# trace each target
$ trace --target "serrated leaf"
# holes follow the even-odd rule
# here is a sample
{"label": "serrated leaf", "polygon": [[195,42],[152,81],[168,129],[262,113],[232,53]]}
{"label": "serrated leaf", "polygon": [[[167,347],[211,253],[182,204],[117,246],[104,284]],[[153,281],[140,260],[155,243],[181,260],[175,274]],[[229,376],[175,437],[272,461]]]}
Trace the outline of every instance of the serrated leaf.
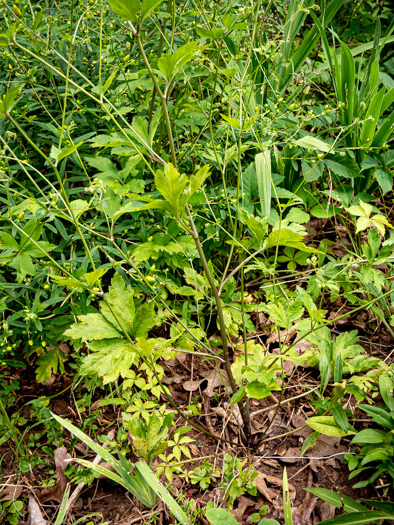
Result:
{"label": "serrated leaf", "polygon": [[131,336],[134,332],[133,324],[135,316],[134,293],[133,289],[130,285],[126,285],[120,274],[116,273],[112,278],[108,293],[105,294],[104,299],[100,306],[100,311],[105,317],[118,331],[122,330]]}
{"label": "serrated leaf", "polygon": [[98,341],[91,341],[88,348],[94,351],[84,358],[79,373],[84,376],[91,376],[96,374],[102,379],[104,384],[106,384],[117,381],[120,376],[126,378],[129,371],[133,365],[137,366],[140,359],[135,347],[125,340],[119,339],[105,339]]}
{"label": "serrated leaf", "polygon": [[108,267],[107,269],[101,269],[103,268],[92,271],[94,272],[85,273],[84,276],[89,286],[89,287],[93,287],[93,285],[108,271]]}
{"label": "serrated leaf", "polygon": [[79,323],[74,324],[63,334],[73,339],[80,339],[84,342],[105,339],[117,338],[121,337],[121,333],[102,315],[97,313],[88,313],[90,314],[78,316]]}
{"label": "serrated leaf", "polygon": [[133,323],[132,334],[131,334],[134,339],[146,337],[148,333],[153,327],[156,324],[154,308],[154,304],[152,300],[152,302],[145,302],[137,309]]}
{"label": "serrated leaf", "polygon": [[58,370],[58,354],[56,349],[44,352],[37,360],[36,377],[37,382],[42,383],[46,381],[51,378],[52,374],[56,374]]}
{"label": "serrated leaf", "polygon": [[178,170],[170,163],[165,165],[164,172],[158,169],[155,176],[155,183],[157,188],[165,199],[171,206],[175,215],[181,215],[186,200],[181,198],[183,192],[187,184],[188,180],[185,174],[180,174]]}

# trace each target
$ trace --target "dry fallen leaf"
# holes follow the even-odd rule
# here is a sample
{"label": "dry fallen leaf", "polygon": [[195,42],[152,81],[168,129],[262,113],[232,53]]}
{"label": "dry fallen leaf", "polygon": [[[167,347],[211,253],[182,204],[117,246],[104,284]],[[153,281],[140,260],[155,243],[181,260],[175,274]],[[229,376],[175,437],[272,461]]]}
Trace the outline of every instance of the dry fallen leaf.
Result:
{"label": "dry fallen leaf", "polygon": [[41,503],[52,500],[56,501],[60,504],[62,500],[68,481],[67,477],[65,476],[64,471],[69,464],[67,460],[71,459],[71,455],[67,453],[67,450],[64,446],[55,450],[54,456],[56,469],[56,484],[53,490],[48,489],[44,489],[40,494],[39,499]]}
{"label": "dry fallen leaf", "polygon": [[215,393],[214,389],[220,386],[223,386],[223,381],[227,384],[227,378],[224,371],[220,369],[220,374],[217,368],[208,372],[202,373],[203,379],[200,380],[188,381],[183,384],[184,389],[189,392],[193,392],[197,390],[203,382],[207,381],[208,384],[204,391],[209,397],[213,397]]}
{"label": "dry fallen leaf", "polygon": [[44,519],[40,508],[38,504],[34,498],[33,497],[29,497],[28,511],[29,513],[29,525],[49,525],[48,521]]}
{"label": "dry fallen leaf", "polygon": [[[255,478],[257,479],[260,475],[267,482],[271,485],[278,487],[284,486],[283,485],[283,479],[275,476],[270,475],[263,473],[259,473],[259,476]],[[296,490],[294,486],[290,482],[289,484],[289,491],[290,499],[294,501],[296,494]]]}
{"label": "dry fallen leaf", "polygon": [[317,510],[320,516],[322,522],[323,521],[335,517],[336,507],[333,505],[327,502],[323,502],[317,506]]}
{"label": "dry fallen leaf", "polygon": [[[293,525],[305,525],[310,523],[310,518],[318,500],[319,499],[311,494],[313,493],[307,492],[303,501],[299,507],[294,511],[293,516]],[[309,470],[307,487],[311,487],[313,482],[313,475],[311,470]]]}
{"label": "dry fallen leaf", "polygon": [[6,484],[4,485],[3,485],[0,491],[0,502],[9,501],[13,500],[18,499],[22,492],[23,487],[19,485],[10,485]]}
{"label": "dry fallen leaf", "polygon": [[255,502],[248,498],[244,496],[240,496],[237,501],[238,501],[238,508],[232,512],[233,515],[236,520],[242,522],[240,523],[245,523],[246,519],[245,513],[248,508],[251,507],[254,509],[257,507],[256,502]]}
{"label": "dry fallen leaf", "polygon": [[259,492],[260,492],[271,504],[276,495],[275,492],[268,488],[265,480],[265,476],[261,473],[259,473],[259,474],[255,479],[254,477],[254,481]]}

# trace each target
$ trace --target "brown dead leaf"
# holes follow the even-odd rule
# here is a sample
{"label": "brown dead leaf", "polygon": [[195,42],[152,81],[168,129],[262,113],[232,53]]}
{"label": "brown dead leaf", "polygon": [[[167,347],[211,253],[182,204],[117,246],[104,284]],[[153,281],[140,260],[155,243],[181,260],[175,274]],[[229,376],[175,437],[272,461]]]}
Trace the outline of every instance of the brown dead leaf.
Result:
{"label": "brown dead leaf", "polygon": [[[275,476],[270,475],[263,473],[259,473],[259,476],[262,476],[269,484],[274,486],[277,487],[282,487],[283,485],[283,479]],[[296,491],[295,486],[290,483],[289,484],[289,490],[290,500],[294,500],[296,496]]]}
{"label": "brown dead leaf", "polygon": [[67,453],[67,450],[64,446],[55,450],[54,456],[56,469],[56,484],[53,490],[48,489],[44,489],[41,493],[39,497],[40,502],[43,503],[52,500],[56,501],[60,504],[61,503],[68,480],[64,473],[64,471],[67,467],[69,463],[67,460],[71,459],[71,455]]}
{"label": "brown dead leaf", "polygon": [[254,480],[255,483],[257,488],[262,495],[271,503],[272,503],[274,498],[275,498],[276,494],[275,492],[268,488],[265,480],[265,476],[261,473],[259,473],[259,474]]}
{"label": "brown dead leaf", "polygon": [[224,418],[222,419],[228,418],[231,423],[238,426],[242,426],[243,422],[240,411],[238,405],[234,405],[231,409],[227,402],[223,407],[211,407],[211,411],[215,413],[218,416]]}
{"label": "brown dead leaf", "polygon": [[[294,511],[293,516],[293,525],[305,525],[311,523],[311,515],[316,505],[318,498],[314,496],[309,492],[307,491],[303,501],[299,507]],[[311,487],[313,483],[313,475],[311,470],[309,469],[307,486]]]}
{"label": "brown dead leaf", "polygon": [[305,425],[306,421],[306,420],[304,416],[300,414],[293,414],[292,419],[292,424],[295,428],[300,428],[300,429],[301,430],[295,431],[293,435],[299,437],[307,438],[313,431],[308,425],[303,428],[301,428]]}
{"label": "brown dead leaf", "polygon": [[336,507],[333,505],[327,502],[322,502],[317,506],[317,510],[320,516],[322,522],[323,521],[335,517]]}
{"label": "brown dead leaf", "polygon": [[203,376],[203,379],[192,381],[188,381],[183,384],[184,389],[189,392],[193,392],[197,390],[204,382],[208,381],[207,387],[203,390],[209,397],[213,397],[215,393],[214,389],[220,386],[223,386],[223,381],[227,384],[227,378],[225,373],[222,369],[220,372],[216,369],[200,374]]}
{"label": "brown dead leaf", "polygon": [[18,485],[12,485],[4,484],[1,489],[0,492],[0,502],[9,501],[13,500],[18,499],[22,492],[23,488],[22,486]]}
{"label": "brown dead leaf", "polygon": [[29,524],[32,525],[49,525],[49,521],[45,520],[43,516],[40,508],[38,504],[34,498],[33,497],[29,497],[28,511],[29,515]]}
{"label": "brown dead leaf", "polygon": [[[325,457],[347,451],[346,447],[340,444],[341,437],[332,437],[328,436],[320,435],[316,442],[315,446],[313,448],[306,451],[305,455],[309,457]],[[333,468],[337,468],[338,464],[335,458],[328,458],[323,460],[311,459],[311,467],[314,472],[318,473],[320,469],[319,465],[319,461],[324,461],[324,464],[332,466]]]}
{"label": "brown dead leaf", "polygon": [[232,512],[233,515],[236,520],[242,522],[240,523],[245,523],[246,519],[246,515],[245,515],[248,508],[252,507],[254,509],[257,507],[256,503],[250,499],[244,496],[240,496],[237,501],[238,501],[238,508]]}
{"label": "brown dead leaf", "polygon": [[160,380],[165,384],[169,384],[167,385],[174,384],[178,384],[185,380],[188,376],[184,375],[177,375],[169,376],[171,375],[166,375]]}
{"label": "brown dead leaf", "polygon": [[299,447],[289,447],[280,459],[280,461],[281,461],[285,463],[291,463],[289,464],[295,463],[298,461],[301,454],[301,448]]}

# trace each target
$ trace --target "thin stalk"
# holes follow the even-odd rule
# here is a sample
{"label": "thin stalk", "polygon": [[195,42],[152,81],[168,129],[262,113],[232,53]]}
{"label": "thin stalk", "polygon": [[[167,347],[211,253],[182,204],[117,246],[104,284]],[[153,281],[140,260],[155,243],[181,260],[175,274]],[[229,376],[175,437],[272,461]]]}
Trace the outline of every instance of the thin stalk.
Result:
{"label": "thin stalk", "polygon": [[[224,315],[221,300],[203,250],[200,238],[195,226],[191,212],[187,203],[185,209],[188,219],[192,236],[194,240],[205,273],[207,277],[216,306],[220,329],[225,370],[233,393],[237,392],[237,386],[231,368],[227,335],[224,319]],[[170,146],[172,162],[176,167],[176,156],[171,124],[165,96],[160,87],[143,48],[139,28],[136,30],[131,22],[128,22],[135,38],[142,57],[155,88],[161,100],[164,118],[166,125],[168,138]],[[246,441],[250,440],[251,433],[250,424],[250,420],[247,413],[245,403],[240,402],[239,406],[242,419],[245,426],[244,432]]]}

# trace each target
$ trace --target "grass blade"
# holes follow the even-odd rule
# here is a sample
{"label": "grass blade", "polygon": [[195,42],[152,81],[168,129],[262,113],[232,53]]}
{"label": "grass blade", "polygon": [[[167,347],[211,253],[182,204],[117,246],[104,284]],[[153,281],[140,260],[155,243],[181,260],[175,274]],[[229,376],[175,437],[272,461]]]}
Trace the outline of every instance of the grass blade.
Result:
{"label": "grass blade", "polygon": [[256,171],[257,182],[258,186],[261,209],[262,216],[269,218],[270,214],[272,191],[271,166],[271,161],[270,154],[269,150],[265,149],[255,157]]}
{"label": "grass blade", "polygon": [[147,484],[152,488],[161,500],[167,504],[172,513],[182,525],[189,525],[189,519],[178,504],[169,493],[157,478],[156,476],[146,463],[144,461],[140,461],[135,465],[138,471],[144,479]]}

